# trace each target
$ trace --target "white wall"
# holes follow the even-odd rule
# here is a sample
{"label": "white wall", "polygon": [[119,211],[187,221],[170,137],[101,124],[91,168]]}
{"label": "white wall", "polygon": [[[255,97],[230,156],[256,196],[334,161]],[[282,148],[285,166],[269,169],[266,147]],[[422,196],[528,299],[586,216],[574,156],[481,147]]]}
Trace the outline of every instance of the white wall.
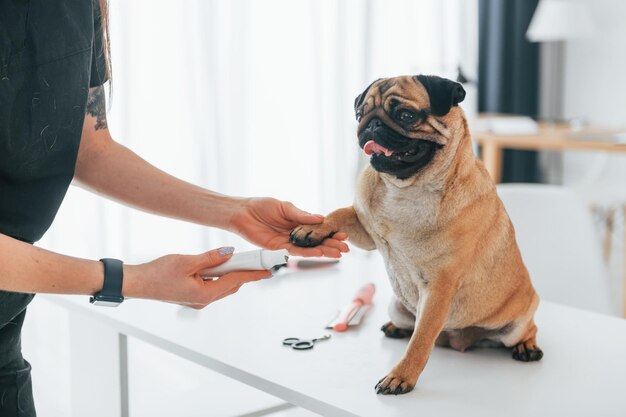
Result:
{"label": "white wall", "polygon": [[619,125],[626,126],[626,83],[624,77],[626,70],[626,2],[622,0],[587,0],[595,27],[593,36],[583,39],[568,42],[566,56],[566,96],[565,111],[568,116],[583,116],[594,122],[610,125]]}
{"label": "white wall", "polygon": [[[565,117],[582,118],[592,124],[626,130],[626,34],[626,0],[586,0],[595,27],[593,37],[568,42],[566,46],[565,79]],[[565,154],[563,161],[563,184],[578,188],[589,201],[595,201],[607,207],[626,203],[626,153],[618,154],[591,152],[570,152]],[[612,256],[609,266],[613,280],[613,290],[615,301],[620,303],[620,295],[624,294],[622,284],[625,272],[624,257],[624,217],[619,215],[616,220]]]}
{"label": "white wall", "polygon": [[[624,21],[626,14],[626,2],[622,0],[587,0],[595,27],[593,37],[568,42],[566,46],[565,81],[565,113],[567,117],[582,117],[591,123],[605,126],[626,128],[626,81],[623,77],[626,73],[626,25]],[[564,163],[564,182],[569,185],[583,182],[588,174],[592,176],[587,182],[599,181],[617,186],[626,201],[626,155],[612,156],[572,153],[566,156]]]}

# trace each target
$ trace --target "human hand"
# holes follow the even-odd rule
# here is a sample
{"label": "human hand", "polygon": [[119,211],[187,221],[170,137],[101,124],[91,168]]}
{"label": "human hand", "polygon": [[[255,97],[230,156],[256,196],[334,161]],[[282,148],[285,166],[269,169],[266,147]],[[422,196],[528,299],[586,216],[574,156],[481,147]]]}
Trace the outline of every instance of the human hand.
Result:
{"label": "human hand", "polygon": [[305,248],[296,246],[290,242],[289,237],[291,231],[294,227],[304,224],[318,224],[323,222],[324,216],[307,213],[295,207],[292,203],[280,201],[272,198],[249,198],[243,200],[231,218],[230,225],[231,230],[237,233],[255,245],[271,250],[286,249],[293,255],[314,257],[324,256],[334,258],[341,258],[341,253],[349,251],[348,245],[344,242],[348,236],[344,233],[338,233],[324,240],[320,246]]}
{"label": "human hand", "polygon": [[145,298],[174,303],[200,309],[215,301],[237,292],[244,283],[260,280],[271,276],[270,271],[249,271],[228,273],[215,280],[205,280],[197,273],[202,270],[220,265],[231,258],[234,248],[230,247],[224,247],[197,255],[167,255],[147,263],[139,265],[124,265],[124,277],[122,293],[125,297],[134,298]]}

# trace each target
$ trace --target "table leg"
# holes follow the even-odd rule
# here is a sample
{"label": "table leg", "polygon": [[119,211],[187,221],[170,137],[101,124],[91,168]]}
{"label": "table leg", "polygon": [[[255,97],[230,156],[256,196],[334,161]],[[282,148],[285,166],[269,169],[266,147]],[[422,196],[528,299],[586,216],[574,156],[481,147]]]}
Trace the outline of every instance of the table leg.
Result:
{"label": "table leg", "polygon": [[72,397],[72,416],[109,417],[128,417],[128,383],[127,360],[127,337],[113,329],[82,315],[71,311],[70,316],[71,381]]}
{"label": "table leg", "polygon": [[481,158],[487,170],[496,184],[501,181],[502,155],[502,149],[496,144],[492,142],[487,142],[482,144],[481,149]]}
{"label": "table leg", "polygon": [[[608,266],[613,250],[613,237],[615,229],[615,219],[616,211],[619,211],[614,207],[609,207],[604,210],[605,212],[603,252],[604,261]],[[600,210],[595,210],[593,211],[597,212]]]}
{"label": "table leg", "polygon": [[623,249],[622,259],[623,275],[623,300],[622,298],[623,306],[623,315],[626,319],[626,204],[622,206],[622,216],[623,220],[622,223],[623,239],[622,243]]}

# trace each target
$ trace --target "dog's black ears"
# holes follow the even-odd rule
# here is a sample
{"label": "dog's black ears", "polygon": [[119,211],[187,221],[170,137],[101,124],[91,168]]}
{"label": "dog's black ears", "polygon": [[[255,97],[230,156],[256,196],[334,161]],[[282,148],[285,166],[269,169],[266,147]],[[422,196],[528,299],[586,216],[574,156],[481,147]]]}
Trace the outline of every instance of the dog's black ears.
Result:
{"label": "dog's black ears", "polygon": [[414,76],[425,88],[429,96],[431,113],[436,116],[444,116],[450,111],[451,107],[457,105],[464,100],[466,93],[461,84],[447,79],[436,76],[420,75]]}
{"label": "dog's black ears", "polygon": [[[362,105],[365,98],[368,92],[374,83],[375,83],[381,79],[379,78],[371,83],[362,93],[355,98],[354,103],[354,109],[358,114],[358,108]],[[357,118],[358,120],[358,115]]]}

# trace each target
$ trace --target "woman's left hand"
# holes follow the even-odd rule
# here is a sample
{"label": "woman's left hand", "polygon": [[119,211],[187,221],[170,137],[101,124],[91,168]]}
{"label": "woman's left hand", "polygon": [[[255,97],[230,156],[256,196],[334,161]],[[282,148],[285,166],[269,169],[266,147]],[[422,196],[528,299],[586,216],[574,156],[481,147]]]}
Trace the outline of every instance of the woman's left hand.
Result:
{"label": "woman's left hand", "polygon": [[299,225],[306,224],[321,224],[325,218],[321,215],[310,214],[299,209],[291,203],[271,198],[248,198],[242,200],[238,209],[234,212],[230,221],[231,230],[237,233],[252,243],[267,249],[275,250],[280,249],[287,249],[290,254],[298,256],[324,256],[334,258],[341,258],[341,253],[349,251],[348,245],[343,241],[347,239],[347,233],[338,232],[331,238],[325,239],[321,245],[311,248],[304,248],[293,245],[289,240],[289,235],[292,229]]}

